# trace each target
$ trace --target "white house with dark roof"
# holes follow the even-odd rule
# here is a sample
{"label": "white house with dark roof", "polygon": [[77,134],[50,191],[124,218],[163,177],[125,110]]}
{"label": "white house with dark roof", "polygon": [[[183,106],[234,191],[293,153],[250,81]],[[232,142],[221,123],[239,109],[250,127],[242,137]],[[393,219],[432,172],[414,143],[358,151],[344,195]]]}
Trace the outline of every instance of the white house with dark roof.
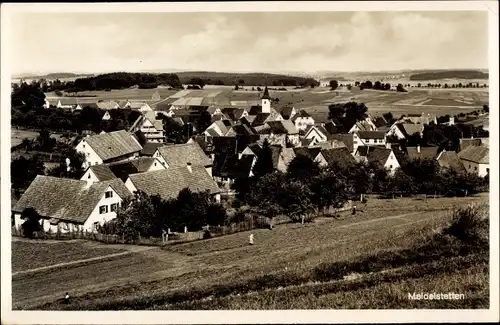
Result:
{"label": "white house with dark roof", "polygon": [[125,184],[131,193],[138,191],[142,191],[150,195],[157,195],[166,200],[172,199],[176,198],[181,190],[188,188],[194,192],[201,192],[208,191],[214,198],[216,202],[220,202],[220,190],[216,183],[212,177],[203,166],[188,163],[183,166],[177,166],[161,170],[135,174],[130,175]]}
{"label": "white house with dark roof", "polygon": [[381,131],[359,131],[355,133],[361,144],[362,145],[386,146],[386,136],[385,132]]}
{"label": "white house with dark roof", "polygon": [[485,146],[470,146],[465,149],[458,152],[458,156],[460,159],[467,172],[476,174],[481,177],[483,177],[489,174],[489,148]]}
{"label": "white house with dark roof", "polygon": [[156,118],[156,113],[153,111],[146,111],[140,116],[139,116],[130,128],[128,132],[135,132],[140,130],[148,142],[157,143],[164,143],[165,141],[163,122],[162,120]]}
{"label": "white house with dark roof", "polygon": [[142,150],[142,146],[132,134],[124,130],[123,130],[106,133],[102,133],[97,135],[88,136],[81,140],[75,148],[77,152],[82,152],[85,156],[85,161],[83,166],[86,170],[89,166],[110,162],[132,159],[139,156],[139,152]]}
{"label": "white house with dark roof", "polygon": [[398,138],[399,140],[406,139],[407,139],[412,135],[416,133],[420,135],[422,137],[424,129],[424,124],[402,123],[396,123],[392,125],[390,129],[386,132],[387,136],[394,136]]}
{"label": "white house with dark roof", "polygon": [[294,124],[296,128],[300,131],[305,131],[308,126],[313,125],[315,124],[315,120],[305,111],[301,110],[290,119]]}
{"label": "white house with dark roof", "polygon": [[131,193],[120,179],[116,178],[111,180],[89,184],[85,181],[38,175],[31,184],[13,208],[15,226],[20,227],[24,221],[21,217],[24,210],[31,207],[42,217],[40,223],[45,231],[59,232],[67,232],[81,230],[93,232],[100,226],[116,217],[116,212],[123,199],[130,197]]}
{"label": "white house with dark roof", "polygon": [[388,148],[375,146],[359,146],[356,151],[354,157],[358,162],[371,163],[375,164],[388,170],[390,174],[395,174],[396,169],[400,167],[400,164],[393,150]]}
{"label": "white house with dark roof", "polygon": [[309,125],[305,130],[305,134],[303,138],[304,139],[310,140],[309,145],[309,146],[313,146],[319,143],[322,143],[327,141],[328,139],[329,133],[323,126],[319,125]]}
{"label": "white house with dark roof", "polygon": [[213,163],[211,159],[205,154],[203,150],[197,142],[190,142],[192,143],[170,145],[159,147],[154,154],[153,157],[158,159],[166,168],[184,167],[190,164],[193,166],[201,166],[205,168],[209,175],[212,175],[212,169]]}

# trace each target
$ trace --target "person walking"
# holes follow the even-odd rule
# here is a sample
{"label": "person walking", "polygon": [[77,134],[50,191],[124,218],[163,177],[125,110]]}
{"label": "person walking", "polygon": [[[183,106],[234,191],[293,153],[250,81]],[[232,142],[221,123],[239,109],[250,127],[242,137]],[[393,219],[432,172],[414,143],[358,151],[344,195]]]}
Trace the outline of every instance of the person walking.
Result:
{"label": "person walking", "polygon": [[252,245],[254,244],[254,236],[255,235],[251,234],[249,236],[249,244]]}
{"label": "person walking", "polygon": [[352,209],[352,215],[355,215],[356,213],[356,205],[354,205]]}
{"label": "person walking", "polygon": [[70,297],[68,292],[66,292],[64,299],[65,304],[69,304]]}

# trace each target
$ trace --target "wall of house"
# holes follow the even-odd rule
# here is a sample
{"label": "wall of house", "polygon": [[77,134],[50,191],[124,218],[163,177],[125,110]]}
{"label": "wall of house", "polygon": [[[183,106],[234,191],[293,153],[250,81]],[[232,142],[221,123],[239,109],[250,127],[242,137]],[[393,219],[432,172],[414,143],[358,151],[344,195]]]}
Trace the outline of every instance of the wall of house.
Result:
{"label": "wall of house", "polygon": [[386,136],[395,136],[400,140],[405,138],[405,136],[396,125],[393,125],[390,129],[386,134]]}
{"label": "wall of house", "polygon": [[304,130],[310,125],[314,125],[315,122],[313,118],[311,117],[300,117],[295,120],[295,125],[298,130]]}
{"label": "wall of house", "polygon": [[155,159],[155,160],[148,169],[147,171],[153,171],[166,169],[166,167],[157,159]]}
{"label": "wall of house", "polygon": [[[106,198],[104,192],[99,202],[94,209],[83,225],[83,229],[87,231],[94,231],[94,224],[98,223],[101,225],[108,221],[112,220],[112,219],[116,218],[116,212],[111,212],[111,204],[121,204],[122,200],[119,196],[113,189],[111,186],[105,190],[113,192],[112,197]],[[104,205],[108,206],[108,213],[100,214],[99,207]]]}
{"label": "wall of house", "polygon": [[327,140],[327,137],[321,133],[319,132],[314,128],[305,136],[305,138],[313,141],[312,143],[316,144]]}
{"label": "wall of house", "polygon": [[298,145],[300,142],[300,138],[299,134],[295,134],[291,135],[287,135],[287,138],[288,142],[292,143],[294,145]]}
{"label": "wall of house", "polygon": [[83,164],[83,168],[86,169],[90,166],[93,165],[102,164],[103,162],[102,160],[97,154],[84,139],[83,139],[75,148],[77,152],[82,152],[85,156],[85,161]]}
{"label": "wall of house", "polygon": [[489,170],[489,164],[481,164],[474,162],[462,159],[461,160],[467,172],[477,174],[478,176],[483,177],[487,175]]}
{"label": "wall of house", "polygon": [[169,168],[169,166],[166,161],[161,155],[159,151],[158,150],[154,153],[153,157],[158,159],[158,160],[165,168]]}
{"label": "wall of house", "polygon": [[87,182],[87,186],[89,186],[97,182],[99,182],[99,180],[95,174],[91,169],[87,169],[87,170],[84,174],[80,179],[81,180],[83,180]]}
{"label": "wall of house", "polygon": [[361,139],[362,142],[366,145],[372,145],[381,146],[385,146],[386,142],[386,141],[385,137],[384,139]]}
{"label": "wall of house", "polygon": [[328,164],[326,160],[321,153],[313,160],[315,161],[322,167],[326,167]]}
{"label": "wall of house", "polygon": [[390,174],[394,174],[396,170],[396,169],[400,167],[400,165],[393,152],[392,151],[383,167],[387,169],[390,171]]}
{"label": "wall of house", "polygon": [[283,147],[287,146],[286,145],[286,134],[262,134],[264,135],[260,135],[260,140],[263,141],[266,139],[268,140],[270,145],[279,145]]}

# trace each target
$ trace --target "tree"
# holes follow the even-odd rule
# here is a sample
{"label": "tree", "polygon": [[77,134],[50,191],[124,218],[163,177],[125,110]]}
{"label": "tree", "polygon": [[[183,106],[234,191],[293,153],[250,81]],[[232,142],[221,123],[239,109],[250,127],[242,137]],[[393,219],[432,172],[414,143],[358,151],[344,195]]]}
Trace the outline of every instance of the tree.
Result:
{"label": "tree", "polygon": [[252,187],[248,195],[247,201],[251,206],[253,211],[272,219],[283,212],[282,204],[280,204],[280,199],[286,180],[284,175],[280,171],[273,173],[269,173],[261,177]]}
{"label": "tree", "polygon": [[44,175],[44,171],[45,169],[44,164],[39,155],[35,155],[29,159],[21,156],[20,158],[16,159],[11,162],[11,178],[12,188],[17,191],[18,190],[22,190],[27,188],[37,175]]}
{"label": "tree", "polygon": [[190,84],[199,86],[202,90],[205,85],[205,81],[202,79],[198,77],[194,77],[196,78],[191,78],[190,82],[188,83]]}
{"label": "tree", "polygon": [[311,179],[319,174],[320,170],[319,164],[308,156],[303,154],[299,154],[294,157],[288,166],[287,170],[287,174],[290,178],[294,180],[298,180],[305,183],[309,182]]}
{"label": "tree", "polygon": [[313,178],[310,186],[312,193],[312,202],[319,208],[325,209],[331,207],[337,209],[344,205],[348,199],[348,195],[346,185],[346,180],[343,176],[327,170],[328,171],[323,171],[318,175]]}
{"label": "tree", "polygon": [[22,212],[21,217],[21,218],[25,220],[21,226],[24,235],[28,238],[32,239],[35,232],[38,232],[43,230],[41,225],[40,224],[41,217],[35,209],[31,208],[27,208]]}
{"label": "tree", "polygon": [[384,90],[390,90],[391,88],[391,84],[390,83],[386,83],[384,86]]}
{"label": "tree", "polygon": [[338,81],[336,80],[330,80],[329,84],[332,91],[337,89],[338,87]]}
{"label": "tree", "polygon": [[159,114],[158,117],[163,120],[164,132],[167,142],[169,142],[177,144],[181,144],[186,142],[187,141],[183,127],[171,118],[166,116],[162,114]]}
{"label": "tree", "polygon": [[373,89],[378,90],[383,90],[382,85],[380,81],[376,81],[373,86]]}
{"label": "tree", "polygon": [[292,180],[284,184],[279,197],[280,205],[284,213],[288,215],[292,220],[296,222],[302,219],[302,216],[309,216],[317,211],[317,206],[312,202],[313,194],[308,185],[298,180]]}
{"label": "tree", "polygon": [[407,92],[406,88],[405,90],[402,84],[398,84],[396,89],[398,93],[399,92]]}
{"label": "tree", "polygon": [[239,86],[237,85],[235,85],[234,90],[239,90]]}
{"label": "tree", "polygon": [[274,171],[274,167],[271,147],[267,139],[265,139],[263,145],[262,149],[257,157],[257,160],[253,168],[253,173],[255,177],[259,178],[265,175]]}

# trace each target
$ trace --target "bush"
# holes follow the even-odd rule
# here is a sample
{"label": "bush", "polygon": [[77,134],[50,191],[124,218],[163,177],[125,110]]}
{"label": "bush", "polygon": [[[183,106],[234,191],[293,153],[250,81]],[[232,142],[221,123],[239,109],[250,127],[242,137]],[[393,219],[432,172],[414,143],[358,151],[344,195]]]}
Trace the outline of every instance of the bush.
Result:
{"label": "bush", "polygon": [[481,207],[469,206],[469,207],[460,209],[454,212],[452,217],[452,221],[449,227],[443,233],[453,236],[466,243],[488,243],[489,234],[488,211],[485,207]]}

